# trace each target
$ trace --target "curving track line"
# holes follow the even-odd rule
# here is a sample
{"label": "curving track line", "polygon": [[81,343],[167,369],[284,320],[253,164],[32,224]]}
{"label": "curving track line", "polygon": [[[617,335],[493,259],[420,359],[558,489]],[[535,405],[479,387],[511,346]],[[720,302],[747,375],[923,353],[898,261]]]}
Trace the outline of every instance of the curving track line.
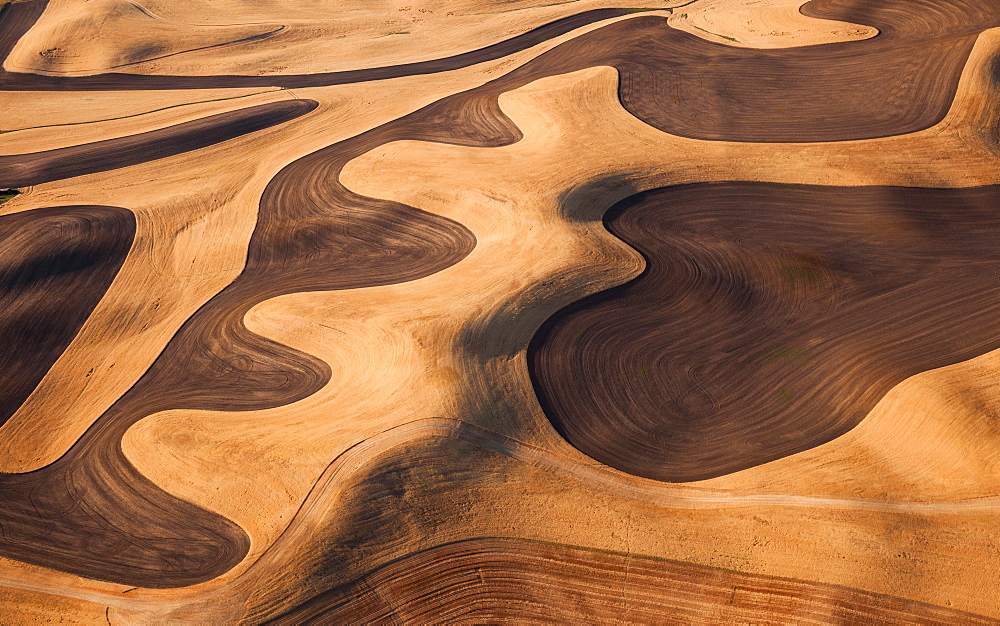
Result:
{"label": "curving track line", "polygon": [[436,546],[394,560],[352,582],[315,597],[268,624],[357,623],[423,623],[445,621],[451,623],[515,622],[572,623],[584,616],[597,622],[660,623],[750,622],[771,623],[868,623],[881,622],[990,624],[993,620],[974,614],[888,595],[837,585],[740,572],[653,557],[523,539],[493,537],[470,539]]}
{"label": "curving track line", "polygon": [[164,128],[123,137],[34,153],[0,156],[0,188],[17,188],[130,166],[203,148],[289,121],[312,111],[318,107],[317,101],[301,99],[268,103],[210,116]]}
{"label": "curving track line", "polygon": [[641,480],[599,466],[591,465],[458,419],[427,418],[400,425],[365,440],[346,450],[331,463],[317,481],[285,531],[252,567],[264,570],[276,566],[285,551],[305,541],[307,534],[315,531],[315,523],[338,499],[349,477],[382,457],[421,439],[449,439],[467,442],[485,450],[508,457],[535,468],[579,481],[589,488],[602,490],[612,495],[649,503],[659,507],[692,510],[749,508],[765,506],[841,509],[872,512],[942,514],[997,510],[1000,506],[1000,497],[935,502],[919,501],[893,501],[776,494],[744,494]]}

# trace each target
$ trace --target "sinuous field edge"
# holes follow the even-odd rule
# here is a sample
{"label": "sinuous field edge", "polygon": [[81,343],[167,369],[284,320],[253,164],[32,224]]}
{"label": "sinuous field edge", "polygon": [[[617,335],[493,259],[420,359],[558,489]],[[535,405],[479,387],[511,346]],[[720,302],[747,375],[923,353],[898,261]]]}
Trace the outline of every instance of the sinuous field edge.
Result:
{"label": "sinuous field edge", "polygon": [[0,621],[264,623],[578,621],[991,623],[1000,618],[998,507],[1000,503],[1000,236],[1000,2],[964,0],[694,0],[686,2],[428,2],[386,7],[313,3],[15,0],[0,9],[0,346]]}

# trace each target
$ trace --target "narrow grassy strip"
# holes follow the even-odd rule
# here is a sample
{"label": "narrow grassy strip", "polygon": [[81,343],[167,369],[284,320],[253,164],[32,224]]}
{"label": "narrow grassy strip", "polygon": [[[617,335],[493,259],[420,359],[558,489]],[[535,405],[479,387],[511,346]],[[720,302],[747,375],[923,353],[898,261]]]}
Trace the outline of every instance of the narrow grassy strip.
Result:
{"label": "narrow grassy strip", "polygon": [[738,39],[733,37],[724,35],[717,33],[712,32],[698,26],[692,23],[691,26],[706,33],[734,42],[738,43]]}

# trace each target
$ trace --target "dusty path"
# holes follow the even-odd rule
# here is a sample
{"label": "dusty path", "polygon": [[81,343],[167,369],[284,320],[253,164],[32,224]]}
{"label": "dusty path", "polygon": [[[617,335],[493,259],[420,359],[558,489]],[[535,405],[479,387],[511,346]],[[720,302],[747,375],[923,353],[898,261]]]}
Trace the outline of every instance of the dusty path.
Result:
{"label": "dusty path", "polygon": [[210,116],[160,129],[123,137],[34,153],[0,156],[0,188],[16,188],[125,167],[195,150],[290,121],[314,110],[318,105],[316,101],[299,99],[268,103]]}
{"label": "dusty path", "polygon": [[94,206],[70,206],[36,209],[0,217],[0,304],[0,372],[0,424],[4,423],[28,396],[76,334],[108,288],[127,256],[135,234],[135,219],[130,211],[116,207]]}
{"label": "dusty path", "polygon": [[478,538],[444,544],[399,558],[346,585],[324,593],[269,623],[296,624],[400,621],[404,623],[510,621],[573,622],[585,614],[590,621],[655,623],[667,616],[676,622],[847,623],[892,621],[986,624],[993,620],[969,613],[854,588],[769,576],[756,575],[621,552],[613,552],[521,539],[496,537]]}
{"label": "dusty path", "polygon": [[661,188],[619,202],[605,217],[606,228],[645,255],[648,266],[636,280],[571,305],[551,318],[534,338],[529,358],[538,396],[554,425],[574,445],[597,460],[636,475],[675,483],[716,477],[809,449],[838,437],[857,425],[892,387],[917,373],[966,360],[1000,347],[1000,249],[999,186],[949,190],[896,187],[830,187],[752,183],[720,183]]}

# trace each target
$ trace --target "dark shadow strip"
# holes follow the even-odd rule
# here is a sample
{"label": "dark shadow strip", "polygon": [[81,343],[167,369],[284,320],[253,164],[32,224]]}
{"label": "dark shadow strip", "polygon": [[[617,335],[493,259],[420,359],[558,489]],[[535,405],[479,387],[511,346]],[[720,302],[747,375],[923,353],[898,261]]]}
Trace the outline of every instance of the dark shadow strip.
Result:
{"label": "dark shadow strip", "polygon": [[200,149],[292,120],[314,110],[318,105],[316,101],[299,99],[268,103],[210,116],[152,131],[80,145],[27,154],[0,156],[0,188],[17,188],[126,167]]}
{"label": "dark shadow strip", "polygon": [[29,210],[0,217],[0,347],[0,425],[4,424],[30,394],[69,344],[104,295],[127,257],[135,235],[135,218],[131,212],[122,208],[106,206],[67,206]]}

